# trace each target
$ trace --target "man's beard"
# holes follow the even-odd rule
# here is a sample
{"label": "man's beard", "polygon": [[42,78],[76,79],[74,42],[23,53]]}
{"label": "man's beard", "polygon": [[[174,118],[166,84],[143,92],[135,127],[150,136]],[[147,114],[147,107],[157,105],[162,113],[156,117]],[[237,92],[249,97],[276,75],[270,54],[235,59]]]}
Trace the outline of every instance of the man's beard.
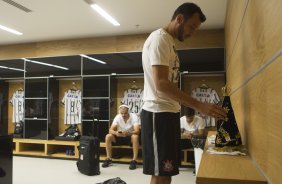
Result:
{"label": "man's beard", "polygon": [[183,42],[184,40],[184,24],[183,23],[178,27],[177,32],[177,37],[179,41]]}

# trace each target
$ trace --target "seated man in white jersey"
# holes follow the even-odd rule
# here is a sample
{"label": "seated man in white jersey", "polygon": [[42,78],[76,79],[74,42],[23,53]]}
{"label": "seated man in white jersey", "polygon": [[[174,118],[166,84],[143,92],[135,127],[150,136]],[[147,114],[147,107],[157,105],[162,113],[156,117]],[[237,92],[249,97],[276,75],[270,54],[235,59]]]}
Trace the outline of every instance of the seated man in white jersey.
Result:
{"label": "seated man in white jersey", "polygon": [[[180,118],[181,128],[181,149],[185,149],[192,148],[193,146],[191,142],[191,139],[194,135],[201,136],[204,134],[205,124],[202,118],[196,115],[195,114],[195,110],[191,108],[187,107],[185,107],[184,112],[184,116]],[[186,140],[189,139],[188,141]]]}
{"label": "seated man in white jersey", "polygon": [[112,146],[113,144],[118,145],[131,145],[132,143],[133,153],[133,158],[131,162],[130,163],[129,169],[131,170],[136,169],[137,165],[137,160],[139,145],[139,136],[140,128],[139,119],[136,114],[132,113],[129,113],[129,107],[126,105],[121,105],[119,108],[119,112],[114,119],[112,124],[109,130],[109,134],[107,134],[105,139],[106,143],[106,151],[107,157],[105,161],[102,165],[103,168],[110,166],[112,163]]}
{"label": "seated man in white jersey", "polygon": [[[195,115],[195,110],[189,107],[185,107],[184,110],[184,116],[180,118],[181,138],[181,150],[186,149],[193,148],[192,142],[191,140],[193,136],[203,136],[204,132],[205,126],[204,120],[199,116]],[[194,152],[188,152],[188,158],[189,162],[195,163],[195,159]],[[194,175],[195,173],[195,167],[193,173]]]}

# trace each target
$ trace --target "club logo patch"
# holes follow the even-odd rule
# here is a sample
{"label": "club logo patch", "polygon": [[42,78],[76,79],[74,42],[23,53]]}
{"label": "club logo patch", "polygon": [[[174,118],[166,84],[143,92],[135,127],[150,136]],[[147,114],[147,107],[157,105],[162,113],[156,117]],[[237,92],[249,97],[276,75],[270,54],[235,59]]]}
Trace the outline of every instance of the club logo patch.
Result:
{"label": "club logo patch", "polygon": [[163,169],[165,172],[169,172],[173,171],[173,167],[172,162],[174,161],[170,160],[165,160],[167,161],[163,161],[163,165],[164,163],[163,168]]}

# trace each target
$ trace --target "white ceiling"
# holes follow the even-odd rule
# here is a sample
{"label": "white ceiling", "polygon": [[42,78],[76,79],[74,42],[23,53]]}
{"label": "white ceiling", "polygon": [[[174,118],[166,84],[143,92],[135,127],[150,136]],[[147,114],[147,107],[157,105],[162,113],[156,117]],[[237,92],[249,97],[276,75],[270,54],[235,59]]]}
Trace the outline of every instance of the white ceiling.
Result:
{"label": "white ceiling", "polygon": [[[174,11],[179,5],[188,1],[182,0],[94,0],[103,8],[117,20],[122,25],[118,27],[113,26],[94,11],[90,7],[84,0],[13,0],[16,2],[32,10],[32,12],[27,13],[12,6],[1,0],[0,1],[0,24],[23,33],[22,37],[0,30],[0,45],[24,43],[44,41],[58,40],[90,37],[111,36],[147,33],[164,26],[169,22]],[[215,29],[224,28],[226,13],[227,0],[190,0],[199,5],[206,16],[207,20],[201,27],[201,29]]]}

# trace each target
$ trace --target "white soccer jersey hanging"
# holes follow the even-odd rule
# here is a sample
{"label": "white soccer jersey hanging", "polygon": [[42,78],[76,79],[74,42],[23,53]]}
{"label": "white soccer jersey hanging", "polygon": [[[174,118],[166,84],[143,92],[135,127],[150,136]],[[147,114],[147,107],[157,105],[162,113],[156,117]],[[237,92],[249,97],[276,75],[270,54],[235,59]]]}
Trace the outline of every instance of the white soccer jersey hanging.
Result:
{"label": "white soccer jersey hanging", "polygon": [[22,90],[17,90],[13,95],[10,101],[11,105],[12,103],[13,109],[13,116],[12,121],[15,123],[22,121],[23,121],[24,115],[24,91]]}
{"label": "white soccer jersey hanging", "polygon": [[124,96],[122,101],[121,102],[121,103],[126,105],[129,106],[129,109],[131,113],[136,113],[138,116],[141,112],[141,111],[143,103],[143,89],[140,88],[136,89],[135,89],[130,88],[125,91],[124,92]]}
{"label": "white soccer jersey hanging", "polygon": [[62,102],[65,106],[65,113],[64,118],[65,124],[77,124],[81,123],[81,91],[79,90],[68,90],[65,94],[62,100]]}
{"label": "white soccer jersey hanging", "polygon": [[[219,97],[217,93],[214,89],[208,87],[206,88],[197,87],[199,88],[194,89],[192,92],[191,96],[199,101],[203,102],[210,103],[218,104],[220,101]],[[215,118],[208,116],[206,116],[198,112],[196,113],[201,116],[204,120],[206,124],[206,127],[215,126]]]}

